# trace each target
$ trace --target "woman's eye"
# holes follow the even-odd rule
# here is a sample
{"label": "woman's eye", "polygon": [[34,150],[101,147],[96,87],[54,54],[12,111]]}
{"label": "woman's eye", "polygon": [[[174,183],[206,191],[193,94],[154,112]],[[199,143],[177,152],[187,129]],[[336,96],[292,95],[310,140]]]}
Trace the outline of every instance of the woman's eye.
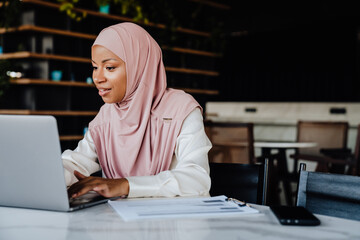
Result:
{"label": "woman's eye", "polygon": [[115,67],[106,67],[107,70],[111,71],[115,69]]}
{"label": "woman's eye", "polygon": [[94,72],[94,70],[97,70],[97,67],[95,66],[92,67]]}

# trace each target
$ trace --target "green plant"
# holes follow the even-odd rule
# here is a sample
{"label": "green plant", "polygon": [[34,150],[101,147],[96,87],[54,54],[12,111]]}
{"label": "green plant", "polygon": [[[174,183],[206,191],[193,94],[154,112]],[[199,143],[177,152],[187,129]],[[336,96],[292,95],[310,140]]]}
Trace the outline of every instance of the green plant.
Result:
{"label": "green plant", "polygon": [[121,6],[121,14],[124,15],[129,15],[134,18],[132,19],[137,22],[142,22],[146,24],[149,22],[149,21],[145,14],[144,13],[142,5],[139,1],[135,0],[113,0],[115,4],[120,4]]}
{"label": "green plant", "polygon": [[7,73],[11,67],[11,63],[7,60],[1,60],[0,63],[0,98],[8,88],[10,83],[10,78]]}
{"label": "green plant", "polygon": [[12,1],[1,0],[0,3],[0,27],[7,28],[11,26],[18,25],[20,19],[19,15],[21,11],[21,5],[20,0],[10,0]]}
{"label": "green plant", "polygon": [[138,0],[142,4],[143,10],[142,10],[151,21],[152,22],[162,24],[165,28],[161,31],[159,31],[158,40],[161,44],[167,45],[172,44],[178,40],[178,32],[176,31],[180,26],[181,21],[179,16],[186,15],[188,14],[183,11],[182,2],[184,1],[177,1],[161,0],[151,1],[151,3],[147,0]]}
{"label": "green plant", "polygon": [[87,16],[87,12],[85,11],[80,12],[74,10],[75,6],[79,1],[80,0],[57,0],[60,4],[59,10],[64,12],[72,19],[76,21],[80,21]]}
{"label": "green plant", "polygon": [[[127,15],[133,18],[134,21],[140,22],[140,21],[146,24],[148,23],[148,19],[144,13],[141,3],[137,0],[93,0],[98,7],[103,6],[110,4],[119,5],[120,7],[120,13],[123,15]],[[57,0],[60,4],[59,10],[65,12],[70,18],[75,20],[80,21],[86,17],[87,13],[86,11],[80,12],[75,10],[76,5],[81,1],[79,0]]]}
{"label": "green plant", "polygon": [[104,6],[110,4],[111,0],[96,0],[96,1],[97,6],[101,7],[99,6]]}

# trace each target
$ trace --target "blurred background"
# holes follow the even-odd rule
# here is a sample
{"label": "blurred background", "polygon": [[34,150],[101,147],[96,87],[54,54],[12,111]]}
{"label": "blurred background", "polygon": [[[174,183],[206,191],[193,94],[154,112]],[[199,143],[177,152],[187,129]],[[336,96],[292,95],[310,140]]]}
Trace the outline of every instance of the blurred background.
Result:
{"label": "blurred background", "polygon": [[[97,34],[106,26],[129,21],[134,22],[145,28],[159,44],[162,49],[169,87],[182,89],[195,97],[203,107],[205,121],[228,123],[253,123],[251,144],[263,141],[299,141],[299,121],[345,122],[348,126],[341,148],[346,148],[351,152],[355,152],[360,120],[359,42],[360,12],[358,1],[323,0],[315,1],[243,1],[221,0],[59,0],[10,0],[0,2],[0,114],[53,115],[57,118],[62,149],[75,148],[87,129],[87,124],[92,120],[103,103],[91,79],[90,48]],[[265,150],[280,150],[276,148],[270,149],[256,143],[252,149],[255,157],[263,156]],[[224,159],[224,153],[221,162],[253,162],[253,159],[228,159]],[[286,154],[287,159],[297,150],[293,147]],[[288,159],[289,167],[284,167],[291,169],[294,163]],[[227,140],[234,142],[235,136]],[[307,140],[319,144],[314,139]],[[212,139],[215,146],[217,139]]]}

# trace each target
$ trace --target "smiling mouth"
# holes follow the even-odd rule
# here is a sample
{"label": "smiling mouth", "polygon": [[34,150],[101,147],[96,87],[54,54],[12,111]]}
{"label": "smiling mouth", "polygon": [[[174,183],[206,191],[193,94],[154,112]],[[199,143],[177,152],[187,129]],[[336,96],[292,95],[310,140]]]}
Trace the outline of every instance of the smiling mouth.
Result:
{"label": "smiling mouth", "polygon": [[111,91],[110,87],[109,89],[99,89],[99,95],[102,97],[109,93]]}

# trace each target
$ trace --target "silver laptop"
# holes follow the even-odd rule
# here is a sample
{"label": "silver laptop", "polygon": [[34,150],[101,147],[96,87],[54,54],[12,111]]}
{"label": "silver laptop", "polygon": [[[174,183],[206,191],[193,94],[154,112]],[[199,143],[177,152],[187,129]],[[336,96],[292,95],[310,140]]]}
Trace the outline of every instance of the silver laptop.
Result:
{"label": "silver laptop", "polygon": [[0,115],[0,206],[18,207],[60,211],[71,211],[95,205],[109,200],[93,192],[85,196],[74,201],[69,201],[64,175],[64,171],[61,158],[61,151],[56,119],[51,116]]}

